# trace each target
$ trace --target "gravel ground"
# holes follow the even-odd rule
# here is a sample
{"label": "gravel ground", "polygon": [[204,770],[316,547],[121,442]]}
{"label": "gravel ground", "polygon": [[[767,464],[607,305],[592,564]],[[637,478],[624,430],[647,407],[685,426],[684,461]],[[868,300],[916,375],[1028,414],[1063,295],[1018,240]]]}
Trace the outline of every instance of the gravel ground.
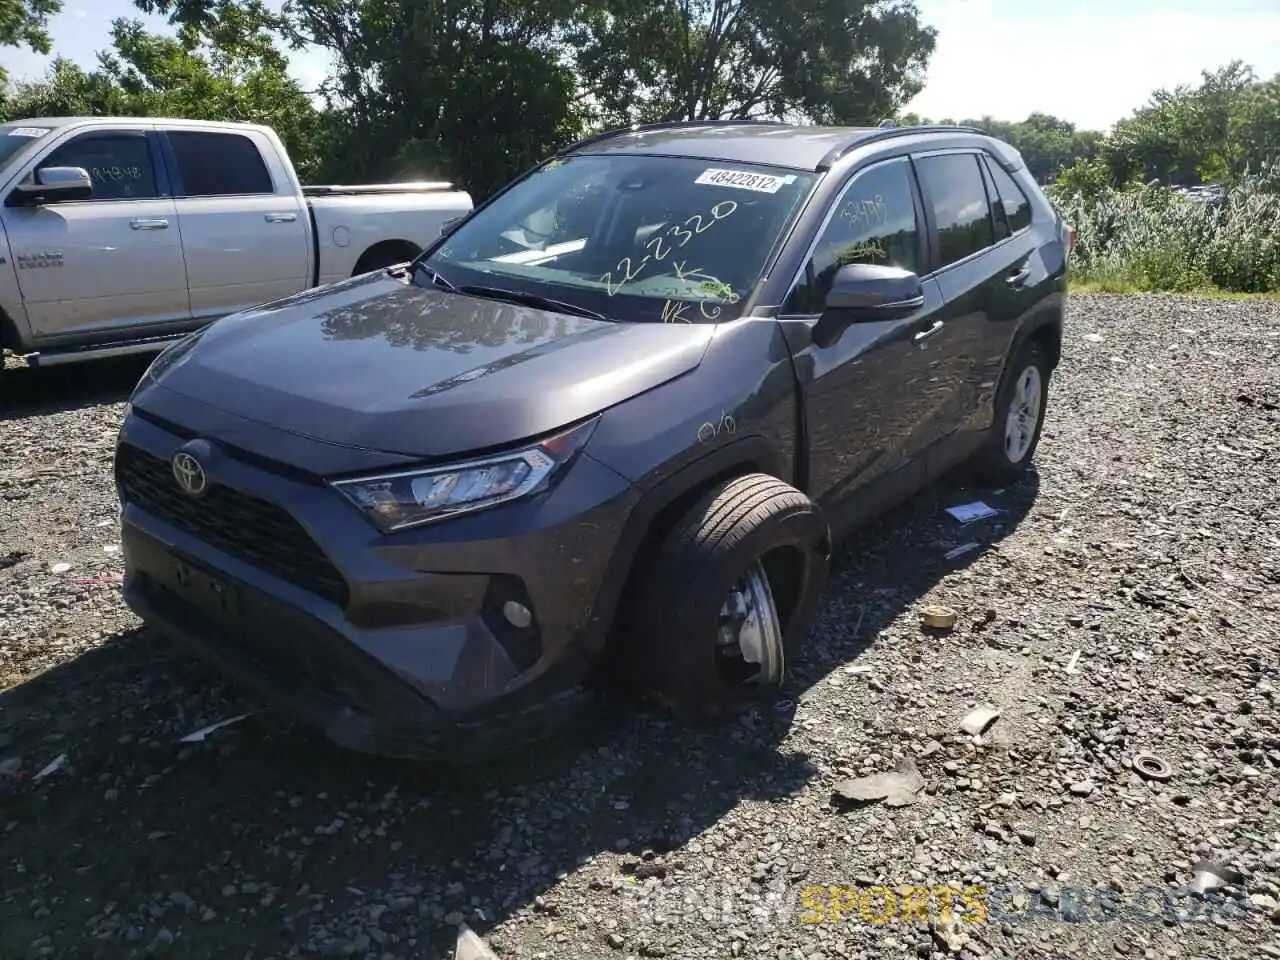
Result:
{"label": "gravel ground", "polygon": [[[651,713],[607,718],[509,762],[465,772],[411,767],[346,755],[261,712],[194,745],[174,742],[185,733],[257,706],[140,625],[118,600],[115,503],[108,464],[124,396],[143,366],[117,363],[89,370],[11,371],[0,398],[0,957],[451,957],[457,923],[466,921],[503,957],[568,958],[623,956],[817,958],[877,956],[1280,957],[1280,814],[1276,809],[1280,739],[1274,680],[1280,610],[1279,304],[1082,295],[1071,302],[1066,361],[1056,377],[1037,478],[1000,492],[942,484],[867,531],[841,555],[792,689],[793,708],[751,715],[725,729],[691,735]],[[911,758],[924,788],[855,807],[833,801],[840,780],[889,770]],[[979,495],[1006,512],[963,528],[941,509]],[[1203,858],[1234,884],[1201,902],[1184,893]],[[928,636],[917,626],[922,605],[944,603],[961,612],[955,631]],[[1001,712],[981,738],[961,733],[960,722],[979,703]],[[1148,751],[1165,760],[1167,781],[1135,773],[1133,757]],[[928,888],[963,888],[947,916]],[[944,554],[971,541],[979,547],[949,561]]]}

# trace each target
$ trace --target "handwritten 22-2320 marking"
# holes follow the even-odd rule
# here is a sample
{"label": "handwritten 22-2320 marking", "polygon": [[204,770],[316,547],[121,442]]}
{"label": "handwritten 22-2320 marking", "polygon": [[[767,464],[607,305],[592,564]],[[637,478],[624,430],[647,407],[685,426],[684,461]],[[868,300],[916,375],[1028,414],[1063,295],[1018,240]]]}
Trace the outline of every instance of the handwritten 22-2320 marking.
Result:
{"label": "handwritten 22-2320 marking", "polygon": [[[732,215],[738,208],[737,201],[725,200],[712,207],[708,214],[711,219],[705,220],[703,215],[695,214],[680,224],[673,225],[667,232],[646,242],[645,248],[651,252],[637,263],[630,257],[625,257],[616,264],[614,270],[605,273],[600,279],[605,285],[608,296],[614,296],[624,284],[636,278],[648,264],[665,260],[672,250],[682,248],[696,235],[703,233],[717,222]],[[678,242],[669,241],[669,237],[676,237]],[[621,278],[615,280],[615,274]]]}

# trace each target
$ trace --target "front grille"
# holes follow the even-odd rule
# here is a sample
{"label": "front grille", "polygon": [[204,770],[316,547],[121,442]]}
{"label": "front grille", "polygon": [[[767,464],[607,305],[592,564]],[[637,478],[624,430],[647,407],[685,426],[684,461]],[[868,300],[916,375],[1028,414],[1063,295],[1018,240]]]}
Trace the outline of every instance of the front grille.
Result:
{"label": "front grille", "polygon": [[168,462],[129,444],[119,446],[116,463],[117,480],[125,500],[206,543],[272,575],[315,594],[341,607],[346,605],[350,595],[345,580],[302,526],[280,507],[258,498],[215,483],[200,499],[189,497],[178,487]]}

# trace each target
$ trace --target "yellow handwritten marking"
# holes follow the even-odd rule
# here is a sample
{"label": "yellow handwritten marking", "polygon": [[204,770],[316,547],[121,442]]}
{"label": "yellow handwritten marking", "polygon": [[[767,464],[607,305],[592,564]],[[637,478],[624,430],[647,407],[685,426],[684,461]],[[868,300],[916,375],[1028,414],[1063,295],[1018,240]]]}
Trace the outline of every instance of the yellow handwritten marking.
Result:
{"label": "yellow handwritten marking", "polygon": [[[635,266],[629,256],[620,260],[613,270],[604,274],[599,280],[606,285],[607,295],[613,297],[624,284],[636,278],[651,259],[658,262],[664,261],[673,248],[670,244],[663,248],[664,237],[660,236],[649,239],[644,246],[651,252]],[[683,226],[675,225],[666,234],[683,234],[677,247],[683,247],[694,234],[701,234],[717,222],[733,214],[738,208],[738,202],[731,200],[724,200],[712,207],[708,215],[710,219],[705,222],[702,215],[696,214],[685,220]],[[676,270],[682,280],[683,262]],[[615,283],[614,274],[622,274],[622,279]],[[692,230],[683,229],[696,222]]]}
{"label": "yellow handwritten marking", "polygon": [[[738,206],[737,202],[732,200],[724,200],[712,207],[710,213],[714,220],[718,221],[729,216],[737,210]],[[724,207],[728,207],[722,212],[718,212]]]}
{"label": "yellow handwritten marking", "polygon": [[646,256],[638,264],[633,266],[631,257],[625,257],[616,265],[615,269],[623,274],[622,278],[614,285],[613,280],[613,271],[607,272],[601,278],[601,282],[605,283],[608,295],[613,296],[621,286],[633,279],[642,271],[651,258]]}
{"label": "yellow handwritten marking", "polygon": [[668,300],[664,302],[661,315],[662,322],[667,323],[683,322],[686,323],[692,322],[684,315],[690,305],[686,302],[680,302]]}

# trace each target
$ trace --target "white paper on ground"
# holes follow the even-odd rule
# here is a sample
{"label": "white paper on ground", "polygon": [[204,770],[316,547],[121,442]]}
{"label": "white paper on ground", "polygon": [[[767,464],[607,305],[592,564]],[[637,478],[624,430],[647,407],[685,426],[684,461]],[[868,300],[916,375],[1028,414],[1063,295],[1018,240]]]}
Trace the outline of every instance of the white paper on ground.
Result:
{"label": "white paper on ground", "polygon": [[958,505],[946,508],[946,512],[959,522],[965,524],[997,515],[1000,511],[980,501],[975,501],[970,503]]}

